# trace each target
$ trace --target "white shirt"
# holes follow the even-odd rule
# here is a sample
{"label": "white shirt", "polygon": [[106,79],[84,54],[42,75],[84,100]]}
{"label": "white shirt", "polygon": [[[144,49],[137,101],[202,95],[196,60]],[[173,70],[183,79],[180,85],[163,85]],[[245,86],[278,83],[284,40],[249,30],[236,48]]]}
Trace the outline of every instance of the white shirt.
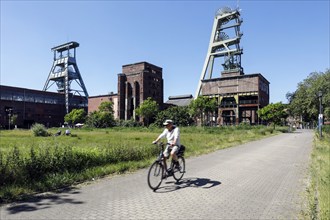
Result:
{"label": "white shirt", "polygon": [[[180,132],[178,127],[174,127],[170,132],[168,129],[166,129],[159,135],[158,139],[164,138],[165,137],[167,138],[167,142],[171,144],[172,144],[172,143],[176,146],[180,147]],[[174,143],[173,143],[174,141],[176,138],[176,142]]]}

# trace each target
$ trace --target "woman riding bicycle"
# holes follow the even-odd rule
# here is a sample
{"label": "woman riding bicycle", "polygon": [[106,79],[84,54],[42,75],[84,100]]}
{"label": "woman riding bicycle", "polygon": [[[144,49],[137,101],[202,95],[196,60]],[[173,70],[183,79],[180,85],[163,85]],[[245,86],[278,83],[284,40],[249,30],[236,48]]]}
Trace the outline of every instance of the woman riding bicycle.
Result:
{"label": "woman riding bicycle", "polygon": [[178,127],[174,125],[172,120],[167,120],[162,124],[167,127],[165,129],[161,134],[160,134],[156,140],[152,142],[153,144],[157,143],[160,139],[166,137],[167,139],[167,143],[168,143],[163,153],[165,158],[164,163],[166,168],[166,159],[170,158],[169,157],[169,152],[172,158],[172,159],[177,167],[179,166],[179,164],[177,160],[177,156],[176,154],[178,153],[180,146],[180,132]]}

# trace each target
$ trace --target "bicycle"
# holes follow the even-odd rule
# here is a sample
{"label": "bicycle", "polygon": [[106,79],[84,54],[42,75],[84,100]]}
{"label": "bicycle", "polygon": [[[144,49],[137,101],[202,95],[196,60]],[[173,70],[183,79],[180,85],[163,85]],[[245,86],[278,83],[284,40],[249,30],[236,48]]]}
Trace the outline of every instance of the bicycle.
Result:
{"label": "bicycle", "polygon": [[159,143],[158,145],[160,148],[160,152],[157,158],[152,164],[149,169],[148,174],[148,184],[150,188],[154,191],[156,191],[159,187],[161,185],[162,181],[168,177],[173,176],[173,177],[176,181],[177,182],[181,180],[185,172],[185,161],[184,156],[185,146],[181,145],[177,154],[178,161],[180,166],[176,166],[173,160],[171,160],[170,168],[166,170],[165,167],[165,163],[164,161],[165,159],[163,154],[164,150],[164,143]]}

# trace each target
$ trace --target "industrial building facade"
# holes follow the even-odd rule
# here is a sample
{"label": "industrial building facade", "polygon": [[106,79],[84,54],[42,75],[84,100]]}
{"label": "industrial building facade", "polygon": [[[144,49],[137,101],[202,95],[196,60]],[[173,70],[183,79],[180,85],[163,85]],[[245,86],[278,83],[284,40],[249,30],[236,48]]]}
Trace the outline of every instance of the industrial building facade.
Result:
{"label": "industrial building facade", "polygon": [[135,113],[135,109],[145,100],[150,97],[155,101],[161,106],[163,105],[163,87],[162,68],[147,62],[138,62],[140,63],[130,64],[122,66],[122,73],[118,74],[118,119],[129,120],[131,119],[136,120],[140,120]]}
{"label": "industrial building facade", "polygon": [[[6,128],[11,128],[15,127],[24,128],[30,128],[31,125],[35,123],[41,123],[48,127],[59,127],[63,125],[66,112],[65,101],[64,94],[37,90],[0,85],[0,126]],[[79,108],[83,108],[87,111],[87,106],[84,97],[69,95],[70,103],[70,109]]]}
{"label": "industrial building facade", "polygon": [[260,123],[257,112],[261,108],[269,104],[269,82],[260,74],[250,74],[248,75],[236,75],[205,80],[202,81],[201,91],[204,96],[213,97],[217,97],[218,103],[218,110],[216,120],[217,125],[232,125],[244,122],[250,124],[258,124]]}

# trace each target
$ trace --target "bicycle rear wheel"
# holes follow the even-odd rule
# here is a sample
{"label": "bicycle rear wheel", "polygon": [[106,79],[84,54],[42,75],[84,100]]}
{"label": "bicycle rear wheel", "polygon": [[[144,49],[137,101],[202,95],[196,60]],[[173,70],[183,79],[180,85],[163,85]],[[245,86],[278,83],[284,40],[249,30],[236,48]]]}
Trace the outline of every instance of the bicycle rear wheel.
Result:
{"label": "bicycle rear wheel", "polygon": [[185,161],[184,157],[180,156],[178,156],[179,168],[177,168],[173,167],[173,172],[174,170],[173,175],[174,179],[177,181],[181,180],[185,172]]}
{"label": "bicycle rear wheel", "polygon": [[164,172],[164,168],[160,161],[155,161],[151,166],[148,173],[148,184],[151,189],[153,189],[153,191],[157,190],[160,185],[162,181]]}

